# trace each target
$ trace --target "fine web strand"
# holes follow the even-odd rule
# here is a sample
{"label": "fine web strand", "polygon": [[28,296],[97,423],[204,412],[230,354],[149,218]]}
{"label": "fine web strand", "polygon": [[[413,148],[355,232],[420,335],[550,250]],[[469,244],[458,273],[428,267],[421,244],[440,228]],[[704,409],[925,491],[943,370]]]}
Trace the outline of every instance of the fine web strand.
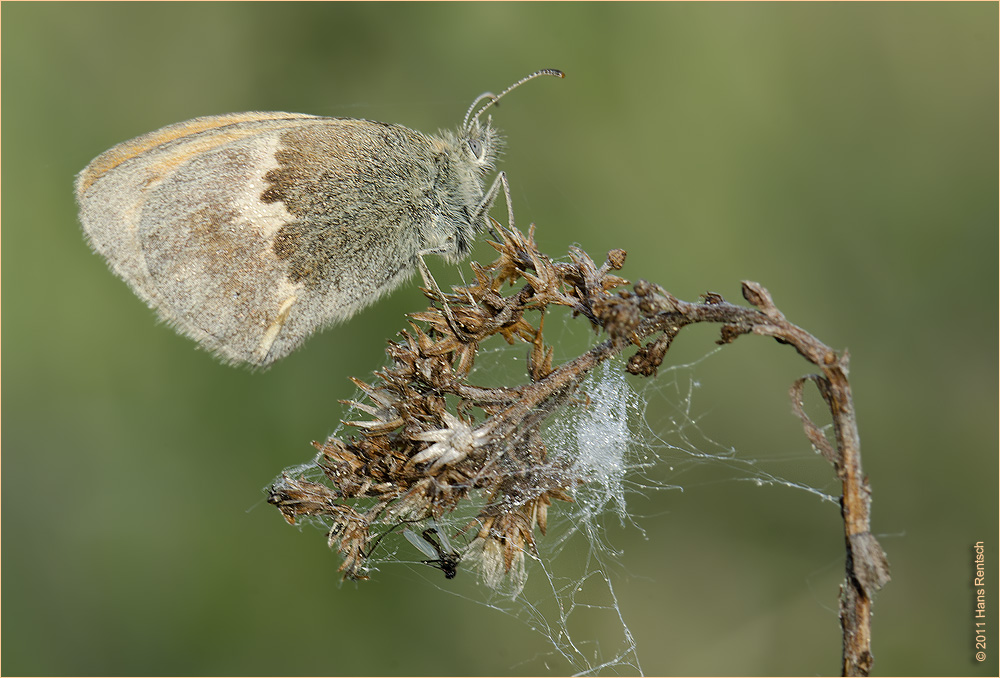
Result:
{"label": "fine web strand", "polygon": [[[637,499],[648,499],[661,490],[685,490],[682,480],[697,470],[712,469],[713,482],[745,482],[804,491],[836,504],[835,498],[818,488],[786,479],[768,467],[770,459],[744,458],[736,447],[717,441],[705,433],[707,410],[700,401],[699,367],[722,349],[714,349],[692,363],[662,367],[657,377],[643,381],[626,375],[622,360],[608,360],[584,379],[570,404],[558,410],[545,427],[546,463],[566,464],[584,481],[572,490],[572,501],[555,501],[549,509],[546,535],[535,530],[536,553],[525,553],[522,575],[501,577],[494,588],[483,584],[472,557],[461,559],[458,577],[479,576],[480,585],[458,589],[431,567],[441,554],[413,547],[402,535],[410,526],[387,521],[376,548],[372,548],[367,563],[373,579],[392,575],[391,564],[407,563],[442,591],[518,620],[544,639],[549,649],[530,654],[511,667],[583,675],[642,674],[640,651],[627,621],[634,610],[624,609],[613,583],[629,575],[627,556],[609,535],[609,521],[615,525],[615,534],[634,529],[643,535],[643,519],[628,506]],[[510,380],[510,365],[524,365],[525,347],[521,344],[480,350],[471,382],[504,384]],[[445,533],[457,554],[470,544],[468,526],[474,522],[483,498],[473,495],[474,501],[436,519],[435,529]],[[649,400],[655,396],[659,407],[655,423],[651,419]],[[304,474],[322,483],[322,473],[313,468]],[[425,525],[411,530],[418,535]]]}

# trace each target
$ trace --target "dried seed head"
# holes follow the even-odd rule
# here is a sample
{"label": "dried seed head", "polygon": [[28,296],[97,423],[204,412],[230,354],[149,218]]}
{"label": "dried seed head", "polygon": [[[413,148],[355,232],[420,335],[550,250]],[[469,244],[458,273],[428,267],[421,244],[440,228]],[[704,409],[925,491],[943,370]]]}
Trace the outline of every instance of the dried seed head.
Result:
{"label": "dried seed head", "polygon": [[[372,419],[343,422],[357,433],[314,444],[320,452],[316,462],[327,484],[284,475],[271,489],[268,501],[278,507],[289,523],[303,516],[320,517],[329,524],[328,541],[344,555],[342,569],[346,577],[366,577],[366,563],[383,535],[405,522],[411,531],[464,505],[474,507],[466,538],[471,541],[448,560],[447,575],[466,560],[477,564],[486,584],[495,588],[506,582],[516,592],[525,579],[525,554],[534,554],[534,529],[547,530],[549,507],[554,499],[569,500],[575,487],[586,480],[574,473],[571,459],[549,459],[540,432],[545,419],[573,402],[573,391],[601,359],[553,366],[553,349],[544,342],[541,317],[549,306],[565,306],[601,325],[614,316],[601,310],[621,303],[610,291],[626,282],[608,272],[620,267],[625,253],[615,250],[600,268],[580,249],[570,251],[570,263],[555,263],[538,251],[532,234],[500,228],[499,258],[489,267],[474,265],[476,283],[455,289],[445,296],[449,314],[436,307],[412,315],[411,329],[386,348],[391,363],[369,382],[353,380],[365,398],[347,402]],[[495,335],[508,342],[530,342],[527,383],[509,387],[479,387],[468,381],[480,345]],[[542,312],[536,328],[525,313]],[[505,282],[522,285],[503,293]]]}

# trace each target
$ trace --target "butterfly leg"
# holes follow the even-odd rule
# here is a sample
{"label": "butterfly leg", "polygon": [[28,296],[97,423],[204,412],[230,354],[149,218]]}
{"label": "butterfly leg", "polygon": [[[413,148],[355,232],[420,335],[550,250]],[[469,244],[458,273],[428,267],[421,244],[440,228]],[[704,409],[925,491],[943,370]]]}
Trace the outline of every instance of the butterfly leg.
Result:
{"label": "butterfly leg", "polygon": [[[471,221],[475,223],[481,220],[486,224],[486,229],[498,242],[502,239],[493,231],[493,224],[501,225],[491,218],[488,213],[498,198],[501,188],[507,205],[508,220],[507,228],[514,229],[514,215],[509,184],[505,172],[501,171],[496,178],[477,207]],[[437,254],[436,250],[426,250],[418,253],[418,269],[423,280],[425,287],[434,290],[437,299],[441,301],[444,313],[454,334],[460,341],[467,342],[471,339],[459,326],[447,301],[435,280],[430,274],[423,257],[427,254]]]}
{"label": "butterfly leg", "polygon": [[483,199],[478,206],[475,213],[473,221],[484,220],[486,224],[486,228],[495,239],[497,237],[493,230],[492,221],[488,215],[499,194],[500,189],[502,188],[507,207],[508,217],[507,228],[514,229],[514,216],[509,184],[505,172],[501,171],[490,187]]}
{"label": "butterfly leg", "polygon": [[455,336],[458,340],[464,343],[468,343],[471,339],[461,328],[458,324],[444,294],[431,274],[424,259],[425,254],[437,253],[433,250],[419,252],[417,259],[419,271],[425,287],[433,290],[435,295],[435,300],[440,300],[442,304],[442,309]]}
{"label": "butterfly leg", "polygon": [[298,299],[296,295],[291,295],[280,305],[276,318],[271,324],[265,332],[261,340],[252,355],[252,361],[258,365],[266,365],[271,362],[270,357],[271,348],[287,320],[291,311],[292,307]]}

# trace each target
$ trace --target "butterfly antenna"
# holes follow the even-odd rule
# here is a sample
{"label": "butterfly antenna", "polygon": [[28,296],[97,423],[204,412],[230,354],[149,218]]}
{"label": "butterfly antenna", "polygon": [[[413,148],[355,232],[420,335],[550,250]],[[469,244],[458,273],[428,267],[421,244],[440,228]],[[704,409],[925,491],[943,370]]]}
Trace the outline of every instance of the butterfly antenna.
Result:
{"label": "butterfly antenna", "polygon": [[[523,84],[537,77],[544,75],[549,75],[560,78],[565,77],[562,71],[554,69],[542,69],[531,74],[514,83],[498,95],[490,93],[485,93],[476,98],[468,110],[463,120],[463,128],[467,129],[471,125],[473,121],[478,120],[479,116],[489,108],[497,104],[500,99],[513,90]],[[491,100],[483,106],[473,116],[472,113],[476,107],[485,97]]]}

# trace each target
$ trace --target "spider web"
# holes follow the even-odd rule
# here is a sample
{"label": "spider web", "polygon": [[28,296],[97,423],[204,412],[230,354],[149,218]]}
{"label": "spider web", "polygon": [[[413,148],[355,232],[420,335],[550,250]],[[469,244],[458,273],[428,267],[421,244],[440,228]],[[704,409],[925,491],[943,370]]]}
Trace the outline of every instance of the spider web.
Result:
{"label": "spider web", "polygon": [[[665,490],[684,491],[684,486],[661,478],[680,477],[691,470],[711,466],[716,478],[721,468],[729,480],[802,490],[836,506],[837,499],[818,488],[785,479],[768,469],[766,460],[741,458],[735,448],[725,446],[708,437],[698,423],[696,396],[701,388],[697,377],[699,365],[722,350],[720,346],[693,363],[663,368],[655,379],[639,381],[627,376],[621,359],[610,361],[597,368],[580,386],[578,405],[564,410],[545,432],[550,453],[574,458],[577,470],[588,482],[578,487],[571,503],[561,503],[550,512],[548,533],[536,541],[538,553],[529,559],[527,583],[522,591],[516,584],[493,595],[483,586],[482,604],[518,620],[549,641],[549,656],[526,658],[525,662],[541,660],[554,673],[581,675],[643,675],[642,657],[615,589],[615,582],[630,575],[627,560],[610,535],[608,527],[644,532],[641,521],[629,507],[629,501]],[[665,422],[657,422],[655,432],[648,419],[649,395],[656,393],[658,408],[665,401],[673,404]]]}
{"label": "spider web", "polygon": [[[593,371],[580,386],[575,403],[559,412],[543,434],[550,455],[570,459],[578,475],[587,481],[574,489],[572,502],[558,502],[550,509],[547,533],[536,537],[537,553],[526,553],[524,572],[501,579],[499,587],[487,586],[482,577],[472,593],[453,589],[433,575],[429,579],[441,591],[517,620],[545,640],[549,649],[522,659],[520,664],[534,666],[540,661],[551,673],[583,675],[643,675],[640,651],[629,625],[629,616],[616,595],[615,582],[629,575],[627,560],[609,535],[609,526],[644,533],[640,518],[629,509],[629,501],[666,490],[684,491],[676,480],[706,466],[723,470],[729,480],[805,491],[836,505],[837,499],[818,488],[785,479],[766,468],[766,460],[742,458],[733,447],[717,442],[704,433],[699,421],[699,366],[722,350],[718,347],[690,364],[662,367],[655,379],[643,380],[637,390],[620,360],[610,360]],[[439,567],[429,545],[420,546],[414,533],[404,539],[398,526],[389,526],[367,561],[373,571],[391,572],[397,564]],[[481,349],[474,376],[476,383],[508,380],[512,356],[523,354],[523,346]],[[461,553],[465,545],[460,536],[475,517],[475,506],[442,516],[434,527],[449,548]],[[465,553],[461,565],[462,577],[475,574],[475,554]],[[285,472],[318,477],[315,466],[304,466]],[[651,423],[648,408],[651,395],[657,396],[657,418]]]}

